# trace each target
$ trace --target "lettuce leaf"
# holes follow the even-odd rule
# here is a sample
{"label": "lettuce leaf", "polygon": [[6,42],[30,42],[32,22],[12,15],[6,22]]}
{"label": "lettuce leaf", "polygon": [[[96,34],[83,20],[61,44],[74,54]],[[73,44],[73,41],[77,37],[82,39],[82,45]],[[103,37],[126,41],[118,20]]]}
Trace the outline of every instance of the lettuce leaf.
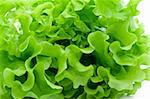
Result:
{"label": "lettuce leaf", "polygon": [[[146,80],[150,80],[150,36],[144,34],[144,29],[137,17],[139,13],[137,7],[141,0],[130,0],[125,6],[122,2],[122,0],[0,0],[0,99],[25,99],[29,98],[42,99],[102,99],[106,98],[113,99],[117,99],[124,95],[133,95],[141,86],[142,81]],[[145,69],[141,68],[141,64],[147,67]]]}

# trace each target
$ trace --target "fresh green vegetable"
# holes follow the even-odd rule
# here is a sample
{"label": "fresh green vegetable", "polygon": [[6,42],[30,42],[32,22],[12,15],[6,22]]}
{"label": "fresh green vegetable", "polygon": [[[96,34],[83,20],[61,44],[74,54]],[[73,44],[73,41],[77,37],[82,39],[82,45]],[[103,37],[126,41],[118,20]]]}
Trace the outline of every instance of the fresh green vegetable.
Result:
{"label": "fresh green vegetable", "polygon": [[[0,0],[0,99],[33,99],[31,98],[40,99],[115,99],[123,95],[133,95],[140,86],[143,80],[150,80],[150,36],[146,36],[144,33],[143,27],[136,17],[139,13],[137,6],[141,0],[130,0],[128,4],[124,5],[121,0]],[[147,66],[145,69],[141,68],[141,64]]]}

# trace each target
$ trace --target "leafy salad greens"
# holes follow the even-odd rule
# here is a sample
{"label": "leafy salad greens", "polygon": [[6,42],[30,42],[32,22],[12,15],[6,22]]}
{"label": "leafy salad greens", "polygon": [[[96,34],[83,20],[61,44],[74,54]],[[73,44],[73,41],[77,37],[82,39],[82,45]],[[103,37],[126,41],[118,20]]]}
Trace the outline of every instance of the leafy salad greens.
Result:
{"label": "leafy salad greens", "polygon": [[[121,96],[134,94],[141,85],[143,80],[150,80],[150,36],[144,34],[144,30],[142,25],[138,20],[136,16],[140,13],[136,8],[141,0],[131,0],[126,4],[122,3],[122,0],[0,0],[0,99],[117,99]],[[140,68],[142,64],[147,68]]]}

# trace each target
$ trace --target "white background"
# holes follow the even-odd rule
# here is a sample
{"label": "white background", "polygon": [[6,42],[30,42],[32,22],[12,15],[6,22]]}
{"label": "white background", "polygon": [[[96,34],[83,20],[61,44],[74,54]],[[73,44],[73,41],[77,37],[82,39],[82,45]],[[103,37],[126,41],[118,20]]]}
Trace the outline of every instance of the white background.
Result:
{"label": "white background", "polygon": [[[150,34],[150,0],[143,0],[138,7],[139,11],[140,9],[141,14],[139,16],[140,22],[142,22],[144,26],[145,32],[146,34]],[[137,92],[134,96],[127,97],[121,98],[124,99],[150,99],[150,81],[144,81],[142,84],[142,86]]]}

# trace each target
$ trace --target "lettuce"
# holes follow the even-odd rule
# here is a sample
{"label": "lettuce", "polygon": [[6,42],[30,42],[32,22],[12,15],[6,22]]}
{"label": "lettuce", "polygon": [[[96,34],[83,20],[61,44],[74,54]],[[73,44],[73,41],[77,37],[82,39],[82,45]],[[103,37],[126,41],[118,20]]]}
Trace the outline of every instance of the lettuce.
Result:
{"label": "lettuce", "polygon": [[[142,81],[146,80],[150,80],[150,36],[144,34],[144,29],[140,22],[138,21],[137,16],[139,13],[137,7],[141,0],[130,0],[127,5],[123,5],[122,0],[0,0],[0,99],[25,99],[29,98],[42,99],[111,99],[116,99],[124,95],[133,95],[141,86]],[[142,69],[141,65],[147,66]]]}

